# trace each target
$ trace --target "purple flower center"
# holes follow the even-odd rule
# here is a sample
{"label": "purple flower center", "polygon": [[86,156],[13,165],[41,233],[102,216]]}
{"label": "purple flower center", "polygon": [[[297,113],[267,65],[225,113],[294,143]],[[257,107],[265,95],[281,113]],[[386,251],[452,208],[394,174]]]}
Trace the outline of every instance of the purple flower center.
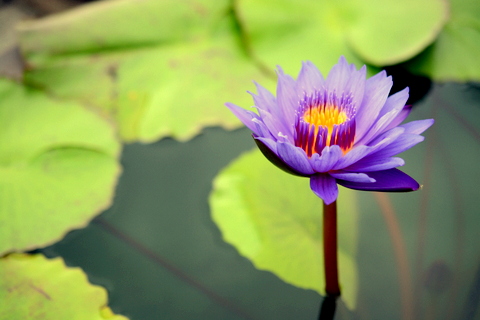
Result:
{"label": "purple flower center", "polygon": [[327,93],[325,89],[321,91],[316,91],[311,95],[305,95],[303,99],[299,102],[299,107],[296,112],[294,139],[295,145],[302,148],[306,153],[309,158],[315,153],[321,154],[322,150],[327,146],[336,145],[340,146],[344,154],[348,152],[353,145],[355,136],[355,119],[356,110],[350,93],[337,96],[336,92]]}

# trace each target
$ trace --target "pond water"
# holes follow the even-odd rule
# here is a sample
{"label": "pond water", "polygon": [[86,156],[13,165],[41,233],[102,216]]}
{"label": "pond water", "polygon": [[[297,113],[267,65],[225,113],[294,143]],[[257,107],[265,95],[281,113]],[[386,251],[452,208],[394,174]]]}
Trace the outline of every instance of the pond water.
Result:
{"label": "pond water", "polygon": [[[218,128],[210,128],[185,144],[168,138],[150,145],[134,144],[125,146],[122,156],[123,171],[112,207],[93,220],[87,228],[70,232],[61,242],[41,250],[48,256],[61,255],[70,266],[79,266],[88,274],[90,281],[108,288],[111,309],[134,320],[165,319],[317,319],[322,297],[314,291],[297,288],[282,281],[270,272],[257,270],[250,261],[238,254],[235,248],[223,241],[220,232],[211,219],[207,200],[213,178],[225,166],[243,152],[255,147],[247,128],[229,132]],[[382,194],[359,192],[359,238],[357,255],[360,281],[357,308],[351,311],[339,300],[335,319],[480,319],[478,310],[480,286],[480,164],[480,91],[478,85],[435,85],[426,97],[415,105],[411,119],[436,118],[436,124],[427,131],[425,141],[402,155],[406,162],[405,170],[423,185],[422,191],[406,194]]]}

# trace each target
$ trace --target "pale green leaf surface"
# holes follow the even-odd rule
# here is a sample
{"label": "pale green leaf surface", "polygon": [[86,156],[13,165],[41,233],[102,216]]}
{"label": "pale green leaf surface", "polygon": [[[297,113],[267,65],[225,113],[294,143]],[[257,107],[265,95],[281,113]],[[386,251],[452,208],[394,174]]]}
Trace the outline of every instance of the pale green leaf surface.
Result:
{"label": "pale green leaf surface", "polygon": [[121,0],[110,0],[82,6],[60,14],[50,16],[45,19],[26,21],[18,26],[22,39],[22,49],[29,57],[34,64],[39,63],[51,55],[87,53],[96,53],[121,49],[134,49],[140,47],[147,47],[160,43],[183,41],[187,38],[193,39],[202,34],[207,34],[218,22],[218,18],[228,12],[229,0],[212,1],[208,0],[160,1],[145,0],[141,1]]}
{"label": "pale green leaf surface", "polygon": [[231,129],[238,126],[238,120],[223,104],[228,101],[236,101],[237,97],[244,103],[248,105],[253,103],[251,97],[239,88],[249,86],[254,78],[268,85],[270,81],[263,76],[234,49],[234,43],[223,39],[210,39],[196,43],[172,45],[167,48],[158,48],[142,52],[123,62],[118,71],[118,85],[119,93],[118,100],[119,112],[117,118],[123,125],[122,137],[138,136],[142,141],[154,141],[160,136],[171,135],[182,140],[190,137],[199,132],[203,126],[220,125]]}
{"label": "pale green leaf surface", "polygon": [[[214,189],[210,197],[210,203],[213,219],[222,232],[224,240],[236,247],[240,254],[250,259],[258,269],[271,271],[286,282],[305,289],[312,289],[324,295],[324,282],[322,238],[322,201],[310,190],[308,180],[287,174],[268,162],[257,149],[240,157],[218,175],[214,182]],[[342,188],[338,202],[340,284],[342,288],[342,298],[351,309],[355,307],[358,285],[357,270],[355,258],[357,239],[357,220],[356,199],[353,192]]]}
{"label": "pale green leaf surface", "polygon": [[107,293],[104,288],[90,284],[85,274],[78,268],[67,268],[61,258],[47,259],[42,255],[12,254],[0,259],[0,283],[0,319],[29,319],[34,320],[38,319],[61,320],[67,319],[72,320],[102,320],[106,319],[115,320],[128,320],[123,316],[114,314],[107,305]]}
{"label": "pale green leaf surface", "polygon": [[368,63],[379,66],[395,64],[409,59],[420,52],[435,40],[448,17],[448,8],[446,0],[425,0],[421,1],[413,0],[392,1],[378,0],[363,0],[355,2],[355,17],[347,32],[348,41],[355,53]]}
{"label": "pale green leaf surface", "polygon": [[450,81],[458,81],[462,82],[473,81],[480,81],[480,2],[473,0],[450,0],[451,11],[449,20],[435,42],[407,65],[412,72],[423,74],[437,81],[445,82]]}
{"label": "pale green leaf surface", "polygon": [[91,112],[74,103],[57,102],[48,98],[42,93],[3,79],[0,83],[0,161],[0,255],[10,251],[26,250],[44,246],[60,239],[67,231],[84,226],[94,215],[109,206],[120,167],[117,159],[121,146],[115,138],[112,126]]}
{"label": "pale green leaf surface", "polygon": [[[368,63],[379,66],[401,62],[415,55],[432,42],[446,19],[446,6],[442,0],[430,0],[421,2],[388,0],[338,1],[334,2],[306,0],[299,1],[289,0],[239,0],[237,9],[254,54],[269,67],[279,64],[289,73],[296,72],[298,68],[298,61],[312,60],[322,72],[327,72],[337,61],[339,56],[343,55],[351,62],[359,66]],[[404,36],[409,31],[415,33]]]}
{"label": "pale green leaf surface", "polygon": [[22,50],[26,56],[29,67],[26,77],[28,82],[41,87],[57,97],[76,100],[98,108],[102,114],[116,123],[123,140],[150,142],[168,135],[184,140],[199,132],[204,125],[219,125],[229,129],[241,126],[239,122],[223,104],[228,101],[235,101],[245,104],[251,103],[249,96],[237,88],[247,87],[254,79],[265,84],[268,80],[247,56],[241,47],[238,33],[228,0],[216,1],[162,1],[148,0],[140,2],[118,0],[91,4],[69,12],[39,20],[25,23],[19,27]]}
{"label": "pale green leaf surface", "polygon": [[238,15],[254,54],[269,68],[279,65],[289,74],[297,74],[302,60],[312,60],[325,75],[338,60],[343,54],[349,62],[354,63],[358,66],[364,63],[349,49],[345,40],[344,25],[337,10],[337,3],[323,1],[263,0],[239,0],[237,7]]}

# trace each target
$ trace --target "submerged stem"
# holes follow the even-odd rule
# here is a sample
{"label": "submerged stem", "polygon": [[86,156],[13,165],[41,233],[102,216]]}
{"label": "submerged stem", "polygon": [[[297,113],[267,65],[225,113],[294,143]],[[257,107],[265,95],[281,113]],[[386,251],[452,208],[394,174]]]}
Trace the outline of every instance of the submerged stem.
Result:
{"label": "submerged stem", "polygon": [[336,296],[331,296],[327,295],[322,302],[319,316],[318,320],[333,320],[335,316],[336,306],[337,301],[336,301],[338,297]]}
{"label": "submerged stem", "polygon": [[326,288],[327,296],[340,296],[340,289],[338,279],[337,245],[337,210],[336,201],[328,205],[324,203],[323,222],[323,236],[324,258],[324,264]]}

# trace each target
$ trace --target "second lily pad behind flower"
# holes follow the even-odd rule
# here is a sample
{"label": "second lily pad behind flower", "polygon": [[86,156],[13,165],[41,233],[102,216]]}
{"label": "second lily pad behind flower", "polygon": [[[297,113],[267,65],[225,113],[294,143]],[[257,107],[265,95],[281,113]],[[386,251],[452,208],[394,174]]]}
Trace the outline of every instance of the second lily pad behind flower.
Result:
{"label": "second lily pad behind flower", "polygon": [[325,79],[317,68],[310,62],[304,62],[297,80],[283,73],[282,68],[277,68],[278,80],[276,97],[257,83],[258,94],[252,94],[258,114],[241,108],[231,103],[225,105],[253,132],[253,136],[260,149],[271,162],[289,173],[310,178],[310,186],[313,192],[328,204],[336,200],[338,195],[337,183],[345,187],[358,190],[400,192],[417,190],[420,186],[414,179],[396,168],[405,164],[403,159],[394,156],[412,147],[424,139],[421,134],[433,124],[433,119],[415,121],[401,125],[411,111],[411,107],[405,105],[408,98],[408,88],[389,96],[393,80],[383,71],[366,80],[366,66],[358,70],[342,56]]}

